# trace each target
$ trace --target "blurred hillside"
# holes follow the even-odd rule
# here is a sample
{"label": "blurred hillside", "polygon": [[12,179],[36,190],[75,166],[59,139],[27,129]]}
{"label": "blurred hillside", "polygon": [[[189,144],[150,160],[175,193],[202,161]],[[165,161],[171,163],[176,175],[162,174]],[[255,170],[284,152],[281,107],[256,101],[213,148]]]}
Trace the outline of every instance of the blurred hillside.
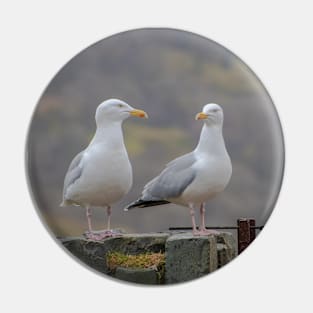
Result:
{"label": "blurred hillside", "polygon": [[[63,67],[53,79],[43,94],[38,104],[30,127],[28,147],[28,166],[31,186],[38,206],[49,227],[58,235],[74,235],[82,233],[86,228],[85,213],[84,209],[77,207],[60,208],[64,176],[72,158],[88,144],[95,130],[94,113],[99,103],[108,98],[120,98],[135,107],[144,109],[150,115],[148,120],[130,118],[124,124],[125,141],[133,167],[134,183],[131,192],[120,202],[113,206],[113,226],[136,232],[160,231],[172,226],[190,226],[189,212],[186,208],[170,205],[123,212],[122,207],[137,198],[146,182],[159,173],[170,160],[193,149],[197,143],[202,123],[194,120],[195,114],[201,110],[203,105],[210,102],[220,103],[224,110],[224,139],[233,164],[233,176],[227,189],[207,205],[207,225],[234,224],[237,217],[254,217],[262,225],[269,216],[280,184],[283,168],[283,148],[279,120],[270,98],[257,78],[238,58],[214,42],[192,34],[173,30],[148,29],[123,33],[98,42],[79,54]],[[94,209],[94,227],[105,228],[105,212],[101,209]]]}

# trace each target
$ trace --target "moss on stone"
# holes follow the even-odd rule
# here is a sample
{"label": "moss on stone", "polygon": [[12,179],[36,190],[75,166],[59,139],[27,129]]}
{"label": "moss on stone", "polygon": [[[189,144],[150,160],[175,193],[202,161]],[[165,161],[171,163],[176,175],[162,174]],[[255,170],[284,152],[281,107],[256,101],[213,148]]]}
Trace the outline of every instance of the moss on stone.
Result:
{"label": "moss on stone", "polygon": [[110,270],[114,270],[118,267],[133,268],[150,268],[154,269],[158,271],[164,267],[165,263],[165,257],[164,253],[158,252],[160,253],[148,253],[133,255],[125,254],[118,252],[109,252],[106,258],[107,266]]}

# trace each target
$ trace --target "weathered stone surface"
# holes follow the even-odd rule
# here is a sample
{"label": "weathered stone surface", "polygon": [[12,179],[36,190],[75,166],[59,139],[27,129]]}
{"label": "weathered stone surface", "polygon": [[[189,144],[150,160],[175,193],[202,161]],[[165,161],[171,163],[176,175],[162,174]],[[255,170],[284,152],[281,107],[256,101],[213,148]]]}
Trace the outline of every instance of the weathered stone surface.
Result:
{"label": "weathered stone surface", "polygon": [[137,269],[118,267],[115,272],[114,277],[121,280],[131,282],[143,284],[153,284],[151,285],[159,284],[160,282],[158,274],[154,269]]}
{"label": "weathered stone surface", "polygon": [[74,255],[86,264],[99,271],[107,274],[110,272],[106,264],[106,254],[112,251],[127,254],[137,254],[151,252],[164,252],[165,248],[165,242],[169,235],[168,233],[150,233],[148,234],[124,234],[123,236],[117,237],[107,238],[101,241],[96,241],[88,240],[82,237],[67,238],[61,240],[62,244]]}
{"label": "weathered stone surface", "polygon": [[[180,232],[166,233],[132,234],[124,234],[119,237],[108,238],[101,241],[96,241],[88,240],[83,237],[74,237],[61,239],[62,244],[74,255],[83,262],[99,272],[104,273],[123,280],[145,284],[164,284],[176,283],[191,280],[200,277],[221,267],[233,259],[236,255],[236,244],[233,236],[229,233],[221,233],[217,235],[203,236],[193,236],[192,233]],[[106,260],[106,255],[111,252],[117,252],[134,255],[150,252],[165,252],[165,271],[158,272],[153,269],[130,269],[120,268],[112,271],[107,267]]]}
{"label": "weathered stone surface", "polygon": [[217,239],[217,248],[218,264],[218,268],[222,267],[223,266],[233,259],[237,254],[236,253],[236,243],[234,238],[231,233],[230,233],[224,232],[226,233],[221,233],[216,237]]}
{"label": "weathered stone surface", "polygon": [[217,269],[217,255],[216,238],[214,235],[206,236],[195,236],[191,233],[180,233],[169,237],[166,243],[165,252],[166,263],[165,264],[165,283],[174,283],[186,281],[200,277]]}

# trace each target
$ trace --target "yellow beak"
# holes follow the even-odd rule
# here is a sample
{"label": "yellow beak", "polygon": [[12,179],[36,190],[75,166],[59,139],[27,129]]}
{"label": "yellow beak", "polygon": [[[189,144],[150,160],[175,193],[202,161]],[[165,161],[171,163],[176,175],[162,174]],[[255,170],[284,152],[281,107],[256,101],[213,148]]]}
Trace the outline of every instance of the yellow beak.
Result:
{"label": "yellow beak", "polygon": [[148,116],[146,112],[142,110],[136,109],[132,110],[131,109],[130,113],[133,117],[134,116],[142,118],[148,118]]}
{"label": "yellow beak", "polygon": [[197,120],[201,120],[209,118],[207,117],[209,116],[205,113],[203,112],[201,112],[199,113],[195,116],[196,121]]}

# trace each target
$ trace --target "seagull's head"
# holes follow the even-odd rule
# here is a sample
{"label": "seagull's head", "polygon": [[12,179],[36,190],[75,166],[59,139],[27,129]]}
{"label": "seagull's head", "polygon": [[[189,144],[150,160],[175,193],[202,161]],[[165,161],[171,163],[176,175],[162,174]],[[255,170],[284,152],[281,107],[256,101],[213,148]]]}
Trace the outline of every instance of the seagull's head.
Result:
{"label": "seagull's head", "polygon": [[204,106],[202,112],[198,113],[195,118],[197,120],[203,120],[206,124],[211,125],[222,125],[223,123],[223,111],[221,107],[217,104],[213,103],[209,103]]}
{"label": "seagull's head", "polygon": [[125,102],[121,100],[117,99],[110,99],[101,103],[98,107],[96,111],[96,121],[98,126],[103,123],[107,123],[109,121],[119,121],[121,122],[127,118],[133,116],[142,118],[146,118],[148,117],[147,113],[142,110],[136,109],[131,106]]}

